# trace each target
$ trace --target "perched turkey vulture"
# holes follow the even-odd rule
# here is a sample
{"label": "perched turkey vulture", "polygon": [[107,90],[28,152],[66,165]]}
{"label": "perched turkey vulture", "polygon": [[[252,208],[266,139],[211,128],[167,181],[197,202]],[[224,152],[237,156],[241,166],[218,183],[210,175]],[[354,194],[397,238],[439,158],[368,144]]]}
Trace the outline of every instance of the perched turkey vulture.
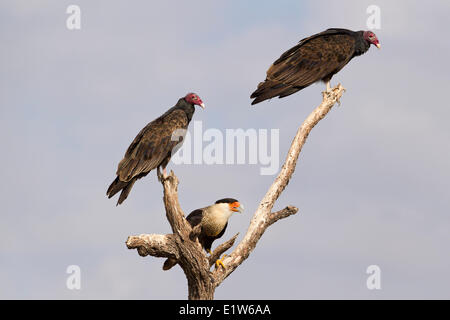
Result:
{"label": "perched turkey vulture", "polygon": [[[201,231],[198,237],[200,243],[205,250],[211,254],[211,248],[213,241],[222,237],[227,227],[229,218],[236,212],[243,212],[243,207],[238,200],[231,198],[225,198],[216,201],[214,204],[204,208],[194,210],[186,218],[192,227],[194,227],[201,223]],[[177,264],[177,260],[172,258],[168,258],[163,265],[163,270],[168,270]],[[216,266],[223,265],[222,261],[224,257],[216,261]]]}
{"label": "perched turkey vulture", "polygon": [[265,100],[278,96],[280,98],[288,96],[316,82],[321,80],[325,82],[327,92],[331,91],[330,84],[331,77],[338,72],[354,57],[364,54],[372,44],[380,48],[379,42],[375,34],[370,31],[359,31],[355,32],[350,30],[333,28],[301,40],[298,44],[281,55],[271,66],[268,70],[266,80],[260,83],[255,91],[251,96],[253,105]]}
{"label": "perched turkey vulture", "polygon": [[106,192],[109,199],[121,190],[117,205],[121,204],[127,197],[133,186],[135,181],[145,176],[152,170],[157,168],[157,174],[159,179],[161,179],[160,166],[163,170],[163,177],[166,177],[166,167],[171,157],[178,149],[183,141],[184,135],[192,118],[195,111],[195,105],[205,107],[202,101],[198,95],[194,93],[189,93],[184,97],[179,99],[176,105],[170,109],[165,113],[145,126],[139,133],[128,148],[123,159],[118,163],[117,176]]}

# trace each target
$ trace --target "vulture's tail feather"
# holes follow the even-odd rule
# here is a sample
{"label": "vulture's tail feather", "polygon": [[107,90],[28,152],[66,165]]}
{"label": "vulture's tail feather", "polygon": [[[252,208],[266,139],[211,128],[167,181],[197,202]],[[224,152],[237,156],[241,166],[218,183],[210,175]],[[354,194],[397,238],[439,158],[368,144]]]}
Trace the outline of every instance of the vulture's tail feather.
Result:
{"label": "vulture's tail feather", "polygon": [[306,87],[307,86],[303,86],[293,87],[280,83],[274,83],[269,80],[264,81],[266,82],[261,82],[256,90],[252,93],[251,98],[254,99],[251,104],[253,105],[263,101],[269,99],[276,97],[282,98],[290,95]]}
{"label": "vulture's tail feather", "polygon": [[257,89],[252,93],[251,97],[252,99],[256,99],[250,103],[253,105],[268,99],[270,99],[279,95],[285,90],[286,90],[286,85],[278,83],[276,84],[270,81],[265,80],[267,81],[262,82],[259,84]]}
{"label": "vulture's tail feather", "polygon": [[120,195],[118,200],[117,205],[121,204],[127,197],[131,190],[136,180],[135,178],[127,182],[124,182],[119,179],[119,177],[115,177],[117,178],[112,182],[107,191],[107,195],[109,199],[110,198],[112,197],[120,191],[122,191]]}

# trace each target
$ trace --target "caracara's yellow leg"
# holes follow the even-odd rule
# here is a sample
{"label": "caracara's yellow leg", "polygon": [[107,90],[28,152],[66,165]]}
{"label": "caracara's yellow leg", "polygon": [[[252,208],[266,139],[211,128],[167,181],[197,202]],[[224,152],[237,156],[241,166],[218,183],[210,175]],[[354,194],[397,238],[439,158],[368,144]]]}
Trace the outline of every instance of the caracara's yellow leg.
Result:
{"label": "caracara's yellow leg", "polygon": [[223,260],[227,255],[228,254],[224,254],[221,259],[216,260],[215,265],[216,268],[220,268],[218,267],[221,266],[225,269],[226,269],[225,265],[223,264]]}
{"label": "caracara's yellow leg", "polygon": [[211,256],[213,254],[211,250],[209,249],[207,249],[207,251]]}

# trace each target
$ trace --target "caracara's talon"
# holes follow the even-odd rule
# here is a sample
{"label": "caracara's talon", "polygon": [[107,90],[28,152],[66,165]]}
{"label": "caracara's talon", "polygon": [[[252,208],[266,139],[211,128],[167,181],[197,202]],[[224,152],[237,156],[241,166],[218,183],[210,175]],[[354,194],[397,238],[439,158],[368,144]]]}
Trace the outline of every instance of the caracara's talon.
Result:
{"label": "caracara's talon", "polygon": [[216,269],[220,267],[218,266],[222,266],[225,271],[226,269],[226,268],[222,261],[218,260],[216,262]]}
{"label": "caracara's talon", "polygon": [[221,259],[216,260],[215,265],[215,267],[216,269],[220,267],[221,265],[224,269],[225,271],[226,269],[226,268],[223,262],[223,260],[227,255],[228,254],[224,254]]}

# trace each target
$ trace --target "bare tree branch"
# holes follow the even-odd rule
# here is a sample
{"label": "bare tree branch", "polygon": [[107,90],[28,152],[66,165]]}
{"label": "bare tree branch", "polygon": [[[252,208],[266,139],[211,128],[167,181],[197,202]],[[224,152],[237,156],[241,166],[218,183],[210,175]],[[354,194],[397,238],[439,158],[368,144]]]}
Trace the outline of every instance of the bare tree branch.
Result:
{"label": "bare tree branch", "polygon": [[236,235],[226,242],[222,244],[217,247],[209,258],[209,263],[210,267],[219,259],[221,255],[233,246],[236,239],[239,234],[238,232]]}
{"label": "bare tree branch", "polygon": [[287,206],[287,207],[277,212],[275,212],[269,215],[268,226],[272,225],[272,224],[281,219],[283,219],[298,212],[298,208],[297,208],[293,206]]}
{"label": "bare tree branch", "polygon": [[[252,219],[246,234],[243,239],[236,248],[223,262],[226,267],[225,271],[217,269],[214,273],[216,287],[218,285],[236,269],[250,254],[256,246],[258,241],[269,225],[275,221],[269,216],[276,200],[287,185],[295,169],[298,158],[304,144],[310,132],[319,121],[324,118],[331,109],[340,99],[345,90],[340,84],[329,93],[324,93],[322,103],[307,117],[298,131],[292,142],[284,164],[280,172],[262,200]],[[278,214],[281,219],[299,211],[295,208],[288,210]]]}
{"label": "bare tree branch", "polygon": [[197,239],[201,232],[202,228],[201,224],[196,225],[193,229],[192,227],[192,230],[190,234],[190,238],[192,241],[196,241],[194,240]]}
{"label": "bare tree branch", "polygon": [[129,237],[126,243],[129,249],[137,249],[141,256],[151,255],[158,257],[170,257],[176,259],[186,275],[188,282],[188,299],[213,299],[215,289],[245,260],[255,248],[257,243],[268,227],[278,221],[297,213],[298,209],[292,206],[288,206],[281,210],[272,212],[275,202],[286,187],[294,172],[299,155],[311,131],[318,122],[325,117],[334,105],[338,102],[345,90],[340,84],[328,93],[324,93],[322,102],[304,121],[293,140],[287,155],[285,162],[276,178],[261,201],[251,220],[250,224],[244,237],[232,253],[223,260],[225,268],[220,268],[210,271],[212,264],[227,250],[233,246],[238,234],[226,242],[218,246],[211,256],[207,257],[197,239],[200,231],[200,227],[192,229],[186,219],[179,203],[177,190],[178,180],[173,172],[162,182],[164,190],[164,201],[166,212],[166,216],[174,233],[170,235],[142,235]]}
{"label": "bare tree branch", "polygon": [[149,255],[157,257],[167,257],[178,258],[178,251],[176,247],[173,235],[146,234],[142,234],[137,236],[129,236],[126,242],[128,249],[137,249],[140,256],[145,256]]}
{"label": "bare tree branch", "polygon": [[164,188],[164,203],[166,210],[166,216],[171,226],[173,232],[181,236],[186,236],[191,232],[191,228],[189,224],[185,218],[184,220],[184,214],[179,203],[177,190],[179,181],[172,171],[171,171],[168,177],[164,179],[162,183]]}

